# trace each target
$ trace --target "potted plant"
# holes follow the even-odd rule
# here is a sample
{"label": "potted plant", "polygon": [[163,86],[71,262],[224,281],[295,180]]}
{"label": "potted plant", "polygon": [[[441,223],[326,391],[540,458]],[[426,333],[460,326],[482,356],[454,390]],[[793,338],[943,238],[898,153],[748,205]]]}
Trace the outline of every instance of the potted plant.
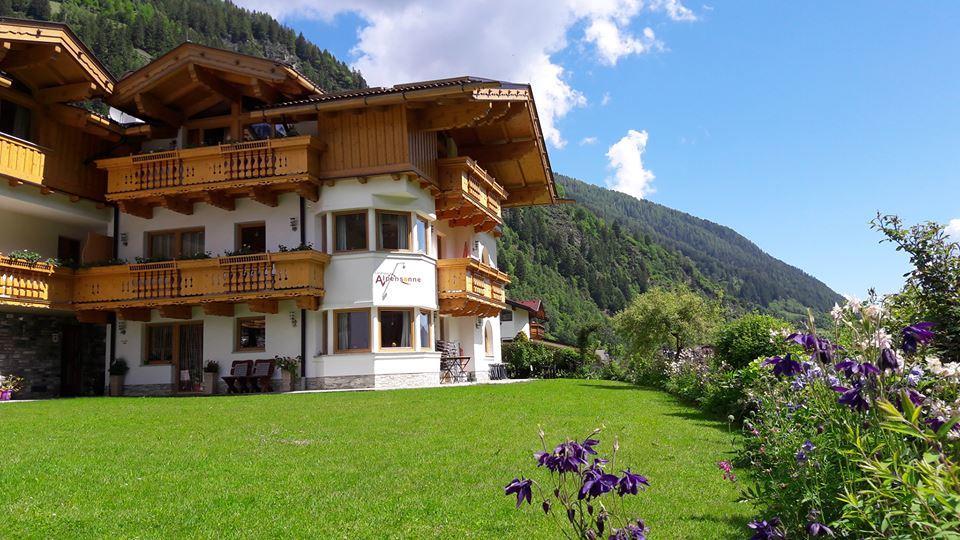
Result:
{"label": "potted plant", "polygon": [[8,401],[12,399],[14,393],[19,392],[23,386],[24,379],[11,374],[12,375],[4,376],[0,375],[0,401]]}
{"label": "potted plant", "polygon": [[220,367],[217,361],[210,360],[205,365],[203,371],[203,393],[207,395],[212,395],[217,393],[217,379],[219,375]]}
{"label": "potted plant", "polygon": [[299,374],[301,362],[301,357],[277,356],[275,361],[281,372],[284,391],[288,392],[294,390],[295,380]]}
{"label": "potted plant", "polygon": [[125,359],[121,358],[116,358],[110,365],[108,370],[110,377],[110,396],[122,396],[124,387],[124,378],[129,369],[128,365]]}

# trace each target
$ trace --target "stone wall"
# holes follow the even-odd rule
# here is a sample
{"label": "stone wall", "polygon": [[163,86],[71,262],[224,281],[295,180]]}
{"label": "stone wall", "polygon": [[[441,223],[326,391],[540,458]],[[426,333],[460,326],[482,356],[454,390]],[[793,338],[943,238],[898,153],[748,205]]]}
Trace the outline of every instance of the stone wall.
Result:
{"label": "stone wall", "polygon": [[78,340],[68,361],[79,364],[79,387],[75,389],[79,395],[99,395],[103,392],[106,342],[106,332],[104,326],[79,324],[73,316],[0,311],[0,373],[7,375],[11,374],[24,378],[24,389],[14,395],[14,399],[28,399],[60,396],[62,387],[62,357],[64,341],[64,331],[70,327],[76,329]]}

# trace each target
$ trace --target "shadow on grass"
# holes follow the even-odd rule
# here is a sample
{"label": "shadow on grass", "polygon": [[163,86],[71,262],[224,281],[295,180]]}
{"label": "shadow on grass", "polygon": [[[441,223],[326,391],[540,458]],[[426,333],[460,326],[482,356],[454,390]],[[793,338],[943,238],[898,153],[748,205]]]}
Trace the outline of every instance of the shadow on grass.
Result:
{"label": "shadow on grass", "polygon": [[607,390],[644,390],[648,389],[624,383],[607,384],[595,383],[590,383],[582,382],[577,386]]}

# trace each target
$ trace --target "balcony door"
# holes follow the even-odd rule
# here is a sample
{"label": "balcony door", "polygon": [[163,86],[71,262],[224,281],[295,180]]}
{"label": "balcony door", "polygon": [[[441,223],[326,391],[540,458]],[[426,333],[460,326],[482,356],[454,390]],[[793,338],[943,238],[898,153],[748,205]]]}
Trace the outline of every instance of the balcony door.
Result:
{"label": "balcony door", "polygon": [[177,326],[177,342],[178,353],[175,360],[178,392],[189,393],[201,392],[203,377],[203,323],[190,323],[188,324],[181,324]]}

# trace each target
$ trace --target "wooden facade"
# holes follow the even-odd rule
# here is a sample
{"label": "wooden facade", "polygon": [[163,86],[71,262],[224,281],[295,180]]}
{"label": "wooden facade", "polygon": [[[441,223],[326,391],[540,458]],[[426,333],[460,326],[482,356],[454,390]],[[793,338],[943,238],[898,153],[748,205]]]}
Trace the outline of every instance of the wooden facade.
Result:
{"label": "wooden facade", "polygon": [[508,274],[472,258],[437,260],[439,309],[441,314],[456,316],[494,317],[507,307],[504,289],[510,280]]}
{"label": "wooden facade", "polygon": [[501,206],[508,193],[498,182],[469,157],[443,158],[438,163],[440,192],[437,198],[437,219],[448,220],[451,226],[472,226],[476,232],[495,231],[503,224]]}

